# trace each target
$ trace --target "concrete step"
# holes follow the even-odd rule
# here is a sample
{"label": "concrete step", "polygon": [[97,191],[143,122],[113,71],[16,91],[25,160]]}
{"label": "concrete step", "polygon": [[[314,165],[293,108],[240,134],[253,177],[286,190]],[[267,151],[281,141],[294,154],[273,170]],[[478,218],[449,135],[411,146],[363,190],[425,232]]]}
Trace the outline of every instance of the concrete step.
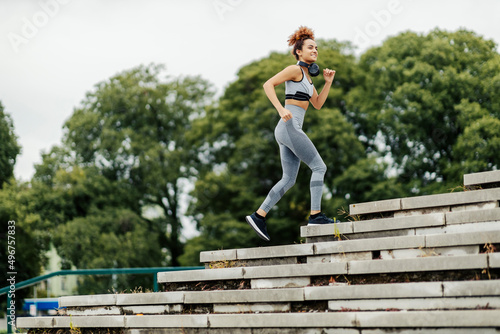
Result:
{"label": "concrete step", "polygon": [[414,216],[400,216],[392,218],[385,218],[355,221],[348,222],[344,223],[301,227],[301,236],[306,238],[307,243],[331,241],[346,239],[364,239],[395,236],[418,235],[449,233],[468,233],[474,231],[487,231],[500,230],[500,209],[497,202],[490,203],[482,210],[460,211],[456,212],[436,213]]}
{"label": "concrete step", "polygon": [[408,258],[381,260],[354,260],[343,262],[321,263],[314,263],[273,266],[222,268],[213,270],[196,270],[158,273],[158,282],[167,284],[168,291],[179,285],[174,289],[187,288],[186,283],[192,282],[227,281],[240,281],[249,280],[251,288],[282,287],[299,287],[311,284],[311,278],[315,276],[356,275],[402,273],[441,272],[455,270],[487,270],[500,268],[500,253],[493,253],[489,254],[483,254],[459,256],[432,256],[416,258]]}
{"label": "concrete step", "polygon": [[[497,230],[485,231],[477,231],[462,233],[447,233],[427,235],[413,235],[364,239],[347,240],[276,246],[201,252],[200,257],[200,262],[204,263],[207,269],[215,269],[229,267],[276,265],[321,262],[341,262],[358,259],[388,258],[405,257],[419,257],[433,255],[454,255],[477,254],[484,251],[484,246],[500,243],[500,223],[492,227]],[[319,226],[306,231],[311,235],[321,237],[331,235],[328,230],[331,226]]]}
{"label": "concrete step", "polygon": [[500,199],[500,188],[493,188],[491,189],[479,190],[442,194],[402,198],[354,204],[350,205],[350,215],[359,219],[368,219],[377,215],[388,216],[394,216],[423,214],[431,212],[447,212],[455,210],[461,211],[484,205],[489,202],[496,202],[498,208],[498,202]]}
{"label": "concrete step", "polygon": [[499,170],[495,171],[491,171],[471,174],[464,174],[464,186],[469,188],[472,187],[479,187],[486,188],[495,186],[496,187],[500,186],[500,171]]}
{"label": "concrete step", "polygon": [[437,310],[447,310],[500,309],[500,296],[494,297],[458,298],[424,298],[402,299],[396,299],[374,300],[370,299],[354,300],[337,300],[328,302],[328,309],[332,311],[394,311]]}
{"label": "concrete step", "polygon": [[329,312],[307,313],[294,312],[277,315],[272,313],[254,314],[202,314],[180,315],[84,316],[73,316],[18,318],[17,322],[18,328],[43,328],[47,329],[56,328],[122,328],[126,329],[175,328],[235,329],[274,328],[289,329],[306,328],[333,329],[342,328],[346,329],[421,328],[470,328],[472,332],[477,333],[476,328],[489,328],[500,327],[500,310],[458,310],[454,311],[371,312]]}
{"label": "concrete step", "polygon": [[[159,307],[170,305],[172,310],[175,306],[209,304],[245,304],[280,303],[305,302],[327,300],[331,301],[364,300],[436,299],[467,298],[500,297],[500,280],[484,280],[482,281],[451,281],[381,284],[361,284],[357,285],[331,284],[324,286],[309,286],[297,288],[285,288],[263,289],[197,291],[184,291],[126,294],[114,294],[86,296],[68,296],[59,298],[59,305],[66,310],[66,315],[79,316],[85,310],[93,311],[93,315],[110,315],[115,309],[121,314],[161,314],[166,312]],[[132,307],[136,308],[136,312],[131,313],[127,310]],[[183,310],[178,307],[179,311],[172,311],[167,313],[178,313]],[[155,311],[147,307],[158,307]]]}

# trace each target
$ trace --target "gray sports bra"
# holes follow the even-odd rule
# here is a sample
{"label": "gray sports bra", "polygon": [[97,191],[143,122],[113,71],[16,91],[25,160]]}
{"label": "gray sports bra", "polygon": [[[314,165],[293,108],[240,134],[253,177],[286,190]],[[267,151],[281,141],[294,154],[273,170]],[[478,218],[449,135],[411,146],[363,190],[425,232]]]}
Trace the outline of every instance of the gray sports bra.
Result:
{"label": "gray sports bra", "polygon": [[313,96],[314,90],[314,85],[308,81],[303,69],[301,67],[302,75],[302,81],[297,81],[289,80],[285,82],[285,89],[286,99],[292,99],[302,101],[308,101]]}

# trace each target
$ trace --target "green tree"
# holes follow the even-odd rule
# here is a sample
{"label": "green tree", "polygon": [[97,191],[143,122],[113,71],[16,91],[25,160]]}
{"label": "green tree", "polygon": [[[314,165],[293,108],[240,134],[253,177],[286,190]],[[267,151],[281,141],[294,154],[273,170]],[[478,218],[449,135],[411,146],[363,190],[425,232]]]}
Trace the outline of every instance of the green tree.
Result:
{"label": "green tree", "polygon": [[[42,163],[36,166],[36,172],[32,181],[33,195],[33,210],[49,223],[53,236],[52,240],[63,260],[65,269],[73,264],[79,268],[157,266],[178,265],[178,256],[182,253],[180,199],[188,194],[183,185],[195,171],[191,165],[197,155],[185,139],[185,132],[190,130],[192,120],[204,112],[204,107],[211,99],[213,92],[209,83],[199,77],[161,78],[163,67],[158,65],[138,67],[121,73],[95,86],[65,124],[62,144],[42,154]],[[108,292],[111,288],[122,290],[145,284],[143,278],[124,276],[112,280],[108,277],[85,278],[78,289],[80,293]],[[148,274],[147,283],[153,279]]]}
{"label": "green tree", "polygon": [[[135,197],[130,195],[130,190],[123,182],[107,179],[96,166],[85,166],[71,165],[65,169],[60,162],[69,156],[56,146],[50,154],[44,154],[42,164],[36,166],[37,172],[31,183],[30,211],[38,213],[43,219],[43,224],[50,232],[51,241],[61,257],[63,269],[70,269],[71,265],[81,268],[109,268],[165,266],[167,262],[161,246],[162,234],[158,226],[142,218]],[[107,293],[112,290],[121,291],[139,286],[152,287],[152,275],[142,276],[124,275],[114,279],[109,276],[90,277],[82,276],[77,291],[82,294],[95,293]],[[55,170],[53,176],[48,172]]]}
{"label": "green tree", "polygon": [[[193,145],[200,147],[201,157],[198,168],[200,172],[193,195],[196,200],[191,207],[191,212],[197,220],[201,235],[189,241],[181,261],[184,264],[197,264],[199,250],[254,246],[263,244],[244,221],[244,216],[257,209],[271,188],[281,177],[282,172],[278,146],[274,138],[274,129],[280,117],[265,94],[262,85],[269,78],[296,60],[288,53],[272,53],[266,58],[250,63],[239,70],[237,79],[228,86],[216,105],[209,109],[204,117],[196,121],[188,136]],[[311,106],[307,113],[303,128],[313,141],[328,167],[325,182],[324,211],[332,216],[337,216],[337,209],[347,204],[346,199],[338,192],[334,179],[345,172],[348,167],[365,156],[364,149],[355,134],[354,128],[342,114],[345,107],[344,96],[355,84],[356,72],[355,61],[350,45],[329,41],[318,41],[320,58],[319,63],[321,68],[334,68],[337,72],[334,85],[324,106],[319,112]],[[271,237],[271,244],[290,243],[299,241],[299,225],[303,223],[308,215],[310,199],[309,191],[310,171],[303,163],[296,185],[290,189],[270,214],[269,232]],[[313,80],[318,91],[324,84],[324,79],[320,76]],[[278,96],[284,98],[284,85],[276,87]]]}
{"label": "green tree", "polygon": [[0,189],[2,189],[4,183],[9,181],[13,176],[14,167],[17,155],[21,153],[21,148],[17,142],[17,137],[14,132],[14,128],[11,116],[4,111],[4,106],[0,100],[0,169]]}
{"label": "green tree", "polygon": [[180,207],[181,196],[185,194],[182,184],[192,173],[189,163],[195,154],[185,139],[185,132],[190,129],[192,120],[203,113],[205,105],[210,102],[213,94],[210,83],[198,77],[188,77],[164,80],[159,79],[164,67],[157,65],[137,67],[98,84],[93,92],[88,93],[86,98],[65,125],[65,145],[71,148],[80,164],[94,164],[107,179],[121,181],[125,180],[141,207],[150,206],[160,210],[162,228],[166,236],[166,247],[169,251],[172,265],[178,265],[177,257],[183,253],[183,246],[180,240],[182,226]]}
{"label": "green tree", "polygon": [[[452,184],[456,186],[464,172],[475,172],[499,167],[495,153],[490,150],[482,150],[480,154],[458,154],[464,150],[475,150],[485,143],[465,144],[465,141],[482,134],[494,133],[496,123],[483,121],[481,126],[473,124],[484,116],[500,119],[500,99],[498,92],[500,85],[500,62],[495,43],[484,39],[472,32],[463,30],[452,32],[435,30],[426,35],[407,32],[388,39],[379,47],[372,48],[362,55],[359,64],[362,74],[357,86],[349,92],[347,100],[347,116],[356,126],[357,133],[364,139],[369,152],[376,152],[379,157],[390,157],[393,162],[387,167],[398,174],[398,182],[404,185],[406,194],[442,191]],[[473,156],[482,159],[480,163],[469,161]],[[488,147],[491,138],[484,138]]]}
{"label": "green tree", "polygon": [[[0,253],[0,269],[2,273],[2,287],[7,285],[6,276],[8,272],[17,272],[16,277],[17,282],[29,279],[40,275],[42,268],[46,261],[45,254],[49,247],[50,234],[40,215],[32,211],[32,191],[28,183],[21,183],[12,178],[9,183],[4,183],[4,187],[0,191],[0,218],[2,229],[0,233],[0,241],[2,245],[2,250]],[[16,301],[19,302],[24,298],[31,294],[31,289],[23,289],[16,292]],[[8,258],[9,250],[15,252],[13,260]],[[10,244],[13,248],[7,249]],[[7,232],[12,230],[12,235]],[[14,226],[13,229],[7,227]],[[22,305],[18,304],[19,309]]]}

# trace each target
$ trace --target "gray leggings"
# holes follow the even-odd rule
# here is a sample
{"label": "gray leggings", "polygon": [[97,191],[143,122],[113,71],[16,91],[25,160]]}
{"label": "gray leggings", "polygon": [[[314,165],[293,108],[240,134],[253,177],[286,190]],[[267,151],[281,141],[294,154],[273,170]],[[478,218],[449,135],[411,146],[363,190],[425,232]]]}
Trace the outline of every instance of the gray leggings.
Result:
{"label": "gray leggings", "polygon": [[314,145],[303,131],[302,126],[306,111],[304,109],[294,105],[285,105],[285,108],[291,111],[293,117],[285,123],[281,118],[275,129],[275,138],[279,145],[283,171],[283,175],[280,181],[275,184],[262,204],[260,208],[267,213],[282,197],[286,191],[290,189],[295,184],[301,161],[304,161],[312,171],[310,184],[311,200],[311,210],[320,211],[324,176],[327,170],[326,166]]}

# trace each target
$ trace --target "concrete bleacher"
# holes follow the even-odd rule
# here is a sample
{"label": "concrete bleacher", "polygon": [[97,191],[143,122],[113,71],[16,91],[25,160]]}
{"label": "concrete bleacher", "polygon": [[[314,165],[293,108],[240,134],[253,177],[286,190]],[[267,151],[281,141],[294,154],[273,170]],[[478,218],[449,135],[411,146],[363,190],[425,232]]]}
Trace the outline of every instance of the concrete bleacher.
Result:
{"label": "concrete bleacher", "polygon": [[355,334],[404,333],[500,333],[500,171],[464,175],[464,191],[355,204],[350,206],[350,221],[326,226],[302,226],[300,232],[306,243],[290,245],[209,251],[200,253],[200,260],[206,269],[158,273],[158,280],[165,292],[60,297],[60,316],[17,318],[17,328],[40,329],[59,334],[72,328],[84,330],[107,329],[130,333],[348,333]]}

